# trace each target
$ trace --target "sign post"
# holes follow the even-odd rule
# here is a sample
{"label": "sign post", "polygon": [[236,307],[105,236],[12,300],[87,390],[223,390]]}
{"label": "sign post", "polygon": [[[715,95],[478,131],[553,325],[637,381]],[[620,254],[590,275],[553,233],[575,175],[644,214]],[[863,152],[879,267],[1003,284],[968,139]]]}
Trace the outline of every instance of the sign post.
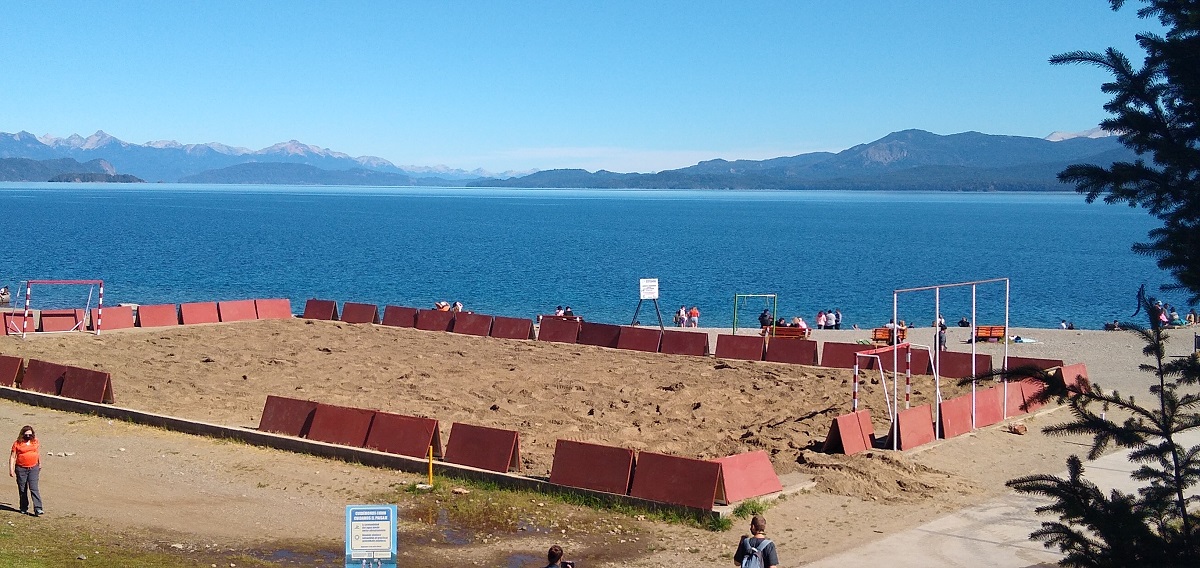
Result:
{"label": "sign post", "polygon": [[665,330],[661,314],[658,303],[659,293],[659,282],[657,278],[644,278],[639,280],[639,301],[633,317],[631,325],[636,325],[639,323],[637,317],[643,302],[648,300],[653,301],[661,330]]}
{"label": "sign post", "polygon": [[348,505],[346,509],[345,568],[395,568],[397,564],[397,505]]}

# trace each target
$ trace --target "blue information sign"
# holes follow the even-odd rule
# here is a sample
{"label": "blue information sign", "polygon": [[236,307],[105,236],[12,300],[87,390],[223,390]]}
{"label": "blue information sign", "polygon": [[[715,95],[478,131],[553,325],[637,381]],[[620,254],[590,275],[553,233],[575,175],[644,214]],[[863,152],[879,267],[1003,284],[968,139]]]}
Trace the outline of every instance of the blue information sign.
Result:
{"label": "blue information sign", "polygon": [[363,567],[382,568],[396,567],[397,558],[397,507],[393,505],[352,505],[346,507],[346,515],[345,560],[347,568],[359,568]]}

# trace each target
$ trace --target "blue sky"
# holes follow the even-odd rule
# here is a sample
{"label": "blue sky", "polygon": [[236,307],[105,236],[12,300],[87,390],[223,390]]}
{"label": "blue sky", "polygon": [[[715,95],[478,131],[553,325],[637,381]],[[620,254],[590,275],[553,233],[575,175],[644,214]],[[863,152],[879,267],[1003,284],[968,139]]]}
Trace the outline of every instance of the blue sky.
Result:
{"label": "blue sky", "polygon": [[1095,68],[1049,66],[1047,58],[1060,52],[1118,47],[1139,61],[1135,32],[1160,29],[1157,22],[1136,19],[1137,1],[1114,14],[1105,0],[712,2],[264,2],[210,0],[202,2],[8,2],[0,15],[0,131],[87,135],[99,129],[132,143],[171,138],[183,143],[219,142],[256,149],[293,139],[352,154],[381,156],[399,165],[436,165],[497,171],[572,167],[618,171],[654,171],[686,166],[708,158],[759,159],[817,151],[838,151],[910,127],[945,134],[967,131],[1041,137],[1055,130],[1080,131],[1094,127],[1105,117],[1099,85],[1107,76]]}

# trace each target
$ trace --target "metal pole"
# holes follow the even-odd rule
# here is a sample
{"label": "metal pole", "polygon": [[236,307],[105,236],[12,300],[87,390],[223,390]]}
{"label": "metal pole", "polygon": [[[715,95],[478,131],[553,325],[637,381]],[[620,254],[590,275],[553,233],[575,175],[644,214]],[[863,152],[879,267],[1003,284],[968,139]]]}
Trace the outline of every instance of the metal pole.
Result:
{"label": "metal pole", "polygon": [[977,285],[973,284],[971,287],[972,292],[971,297],[972,324],[971,328],[972,332],[972,355],[971,364],[972,374],[971,397],[971,419],[972,429],[976,429],[976,390],[977,380],[974,379],[977,375],[976,362],[977,334],[976,332],[977,326],[976,297]]}
{"label": "metal pole", "polygon": [[852,405],[852,412],[857,411],[858,404],[859,372],[859,365],[856,357],[853,369]]}
{"label": "metal pole", "polygon": [[932,369],[935,382],[934,416],[935,420],[935,440],[937,436],[937,425],[940,424],[940,381],[939,374],[941,345],[940,342],[940,326],[936,325],[940,312],[940,286],[935,288],[935,315],[934,346],[933,369]]}
{"label": "metal pole", "polygon": [[99,285],[97,316],[97,320],[95,326],[95,331],[98,336],[101,331],[104,289],[103,281],[101,281]]}
{"label": "metal pole", "polygon": [[893,408],[892,415],[892,436],[893,450],[898,450],[898,434],[899,430],[898,419],[898,374],[896,374],[898,363],[898,352],[893,348],[899,339],[898,320],[898,295],[894,290],[893,295],[893,316],[892,320],[893,326],[891,332],[892,336],[893,354],[893,391],[892,404]]}
{"label": "metal pole", "polygon": [[1009,347],[1007,337],[1010,323],[1009,318],[1010,286],[1010,282],[1006,277],[1005,282],[1005,331],[1004,360],[1004,368],[1007,369]]}
{"label": "metal pole", "polygon": [[22,338],[24,339],[27,333],[28,324],[31,316],[30,303],[31,285],[31,281],[27,281],[27,284],[25,298],[26,296],[24,317],[22,323]]}

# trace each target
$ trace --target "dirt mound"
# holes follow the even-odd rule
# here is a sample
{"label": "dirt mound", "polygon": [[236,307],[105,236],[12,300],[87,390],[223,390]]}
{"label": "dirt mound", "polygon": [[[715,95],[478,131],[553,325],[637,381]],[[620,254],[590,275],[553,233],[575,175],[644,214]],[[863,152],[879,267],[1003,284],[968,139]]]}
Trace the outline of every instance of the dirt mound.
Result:
{"label": "dirt mound", "polygon": [[969,494],[979,489],[974,483],[967,479],[917,463],[907,455],[888,452],[869,451],[850,456],[842,455],[830,455],[807,451],[799,457],[800,469],[814,478],[817,490],[832,494],[889,502],[900,501],[911,502],[949,493]]}

